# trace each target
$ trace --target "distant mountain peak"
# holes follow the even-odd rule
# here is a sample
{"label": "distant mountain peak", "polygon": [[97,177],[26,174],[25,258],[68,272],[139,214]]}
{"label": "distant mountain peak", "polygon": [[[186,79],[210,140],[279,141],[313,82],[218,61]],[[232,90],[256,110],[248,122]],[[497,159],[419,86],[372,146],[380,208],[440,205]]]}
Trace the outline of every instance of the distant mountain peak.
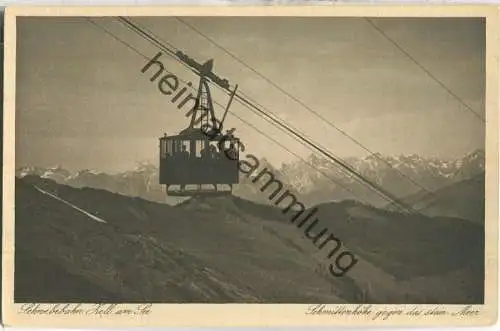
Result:
{"label": "distant mountain peak", "polygon": [[59,165],[55,165],[50,167],[49,166],[48,170],[63,170],[65,169],[61,166]]}

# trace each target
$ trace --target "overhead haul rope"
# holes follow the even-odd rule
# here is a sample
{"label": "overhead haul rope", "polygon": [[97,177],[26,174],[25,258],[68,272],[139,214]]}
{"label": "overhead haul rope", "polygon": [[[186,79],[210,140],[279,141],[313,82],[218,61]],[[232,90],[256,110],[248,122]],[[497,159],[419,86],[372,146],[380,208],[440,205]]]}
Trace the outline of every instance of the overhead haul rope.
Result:
{"label": "overhead haul rope", "polygon": [[[299,159],[303,162],[323,175],[327,178],[331,180],[332,182],[351,194],[365,204],[371,206],[371,204],[358,196],[349,188],[345,186],[335,178],[331,177],[321,169],[317,168],[316,166],[297,154],[281,143],[261,130],[238,115],[233,113],[233,114],[237,119],[251,127],[259,133],[281,147],[285,150]],[[108,30],[97,24],[89,18],[87,18],[88,21],[99,29],[103,31],[117,41],[124,45],[131,50],[140,56],[149,61],[149,57],[139,51],[134,47],[120,38],[116,36]],[[176,76],[179,80],[184,83],[191,89],[194,91],[197,90],[193,87],[188,85],[187,84],[188,82]],[[224,106],[215,100],[213,102],[223,108]],[[171,71],[165,70],[168,73],[173,74]]]}
{"label": "overhead haul rope", "polygon": [[[417,212],[400,201],[394,196],[378,185],[375,184],[358,173],[353,169],[332,155],[327,151],[295,131],[291,129],[285,124],[270,116],[246,98],[236,94],[237,101],[248,108],[252,108],[273,122],[275,126],[277,125],[299,140],[316,150],[338,165],[339,165],[358,181],[372,190],[387,201],[395,204],[403,210],[412,213],[417,213]],[[118,19],[126,24],[140,36],[166,52],[178,61],[182,63],[174,54],[176,53],[165,46],[156,38],[151,36],[135,24],[128,24],[129,20],[120,16]]]}
{"label": "overhead haul rope", "polygon": [[[249,65],[227,49],[216,42],[211,38],[182,18],[176,17],[177,20],[221,50],[229,56],[277,89],[286,96],[290,98],[300,105],[305,109],[339,132],[364,150],[396,172],[405,178],[424,192],[431,195],[435,195],[435,193],[424,187],[407,175],[395,167],[383,158],[369,149],[359,141],[340,128],[320,114],[309,107],[295,96],[285,90],[280,86]],[[369,25],[385,38],[396,48],[424,72],[428,76],[433,80],[450,95],[465,107],[465,109],[473,114],[485,124],[485,121],[473,108],[466,103],[456,94],[419,62],[393,39],[391,38],[369,18],[365,18]],[[250,101],[256,102],[252,100],[241,91],[239,92]]]}
{"label": "overhead haul rope", "polygon": [[[334,156],[328,151],[325,148],[305,137],[305,135],[296,129],[291,129],[289,125],[283,120],[276,116],[272,117],[253,103],[240,92],[237,92],[235,98],[243,105],[252,108],[268,119],[273,123],[283,129],[289,134],[298,139],[313,149],[317,151],[353,176],[361,181],[361,183],[365,184],[375,191],[387,201],[393,203],[394,203],[403,209],[412,213],[416,212],[410,207],[406,205],[389,192],[360,174],[354,169],[338,158]],[[128,19],[123,17],[119,17],[119,20],[123,22],[139,35],[156,46],[165,51],[169,55],[179,62],[186,66],[188,66],[175,56],[175,51],[167,47],[155,36],[149,31],[144,31],[146,30],[133,23]],[[216,84],[212,84],[220,89],[225,89]],[[172,44],[168,44],[173,48],[177,50]],[[229,90],[225,88],[227,94]]]}

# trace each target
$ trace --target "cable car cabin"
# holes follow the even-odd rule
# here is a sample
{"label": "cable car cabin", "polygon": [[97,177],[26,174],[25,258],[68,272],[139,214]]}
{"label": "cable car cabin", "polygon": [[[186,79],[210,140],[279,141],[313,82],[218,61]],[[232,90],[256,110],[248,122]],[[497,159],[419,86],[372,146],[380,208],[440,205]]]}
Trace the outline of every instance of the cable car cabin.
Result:
{"label": "cable car cabin", "polygon": [[[232,191],[232,184],[237,184],[239,180],[238,162],[239,158],[239,139],[235,137],[226,138],[222,146],[224,150],[220,151],[218,146],[220,138],[210,141],[206,135],[199,130],[193,129],[188,133],[184,133],[174,136],[164,136],[160,138],[160,184],[167,185],[167,194],[177,196],[188,196],[194,194],[214,193],[221,194],[225,192],[219,190],[217,185],[222,184],[229,185]],[[209,191],[201,191],[202,185],[210,184],[212,189]],[[185,190],[186,185],[196,185],[198,190]],[[179,185],[180,190],[176,191],[168,190],[171,185]]]}

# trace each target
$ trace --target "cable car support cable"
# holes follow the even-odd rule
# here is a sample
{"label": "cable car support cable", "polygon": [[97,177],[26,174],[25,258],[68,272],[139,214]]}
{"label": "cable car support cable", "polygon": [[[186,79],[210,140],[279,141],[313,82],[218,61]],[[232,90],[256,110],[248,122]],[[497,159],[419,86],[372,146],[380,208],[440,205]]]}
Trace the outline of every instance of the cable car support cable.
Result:
{"label": "cable car support cable", "polygon": [[[411,213],[417,213],[411,207],[406,205],[393,195],[378,185],[372,182],[360,174],[355,170],[336,157],[332,155],[325,149],[319,146],[294,130],[290,129],[286,124],[272,117],[265,112],[248,99],[241,95],[241,92],[235,95],[236,99],[241,103],[256,110],[262,115],[269,119],[276,125],[284,129],[290,134],[303,142],[311,148],[317,151],[339,166],[343,169],[369,187],[385,197],[387,201],[394,203],[403,209]],[[191,63],[186,63],[186,59],[179,56],[180,51],[175,52],[167,47],[160,41],[156,38],[143,30],[128,19],[123,17],[119,17],[120,20],[132,28],[133,31],[164,51],[169,55],[178,61],[182,62],[189,67]],[[218,76],[213,75],[216,79],[211,79],[213,83],[220,88],[229,92],[234,92],[229,90],[229,85],[222,85]],[[196,72],[197,67],[193,68],[189,69],[198,75],[201,75]]]}
{"label": "cable car support cable", "polygon": [[[358,199],[367,205],[371,206],[371,204],[362,198],[360,197],[349,188],[344,185],[336,179],[332,177],[322,170],[318,168],[313,164],[294,152],[284,145],[258,128],[254,125],[242,118],[237,114],[233,113],[233,117],[234,116],[243,123],[247,124],[250,127],[285,150],[292,155],[296,157],[313,169],[317,171],[344,190],[352,194],[352,196]],[[107,29],[97,24],[91,19],[87,17],[87,21],[88,21],[99,29],[110,36],[115,40],[119,42],[124,45],[135,53],[147,60],[149,60],[148,56],[147,56],[139,51],[134,47],[120,38],[116,36],[111,32]],[[177,78],[183,83],[187,84],[188,82],[180,78]],[[190,90],[197,91],[193,86],[189,86]],[[221,107],[225,107],[215,100],[214,102]],[[173,74],[171,71],[165,70],[168,73]],[[298,141],[303,145],[305,146],[302,142]]]}
{"label": "cable car support cable", "polygon": [[[380,161],[426,193],[434,195],[434,193],[420,184],[412,178],[393,166],[386,160],[379,156],[359,141],[340,128],[320,114],[312,109],[299,99],[246,63],[237,56],[224,47],[220,45],[211,38],[195,27],[179,17],[176,17],[177,20],[221,50],[229,56],[264,80],[285,95],[290,98],[303,107],[303,108],[317,117],[339,132],[365,151],[369,153]],[[407,57],[432,79],[438,83],[443,89],[483,122],[485,120],[442,82],[438,79],[398,44],[392,39],[370,19],[366,17],[366,21],[392,44],[403,54]],[[241,91],[240,94],[244,95]]]}
{"label": "cable car support cable", "polygon": [[[383,197],[388,201],[394,203],[405,211],[412,213],[417,213],[415,210],[401,202],[401,201],[383,188],[367,179],[363,176],[324,149],[295,131],[291,129],[285,124],[270,116],[246,98],[236,93],[236,98],[241,104],[254,109],[264,116],[272,121],[276,125],[287,131],[288,133],[297,138],[314,150],[319,152],[348,172],[349,175],[354,177]],[[119,17],[118,19],[126,24],[135,32],[140,36],[147,40],[151,43],[163,50],[169,55],[178,61],[183,62],[189,66],[191,63],[185,63],[186,59],[178,56],[180,51],[175,52],[165,46],[155,38],[150,36],[140,28],[125,18]],[[214,84],[229,92],[229,84],[225,85],[221,83],[221,79],[214,75],[216,79],[211,79]],[[195,67],[189,69],[198,75],[203,74],[203,71]]]}

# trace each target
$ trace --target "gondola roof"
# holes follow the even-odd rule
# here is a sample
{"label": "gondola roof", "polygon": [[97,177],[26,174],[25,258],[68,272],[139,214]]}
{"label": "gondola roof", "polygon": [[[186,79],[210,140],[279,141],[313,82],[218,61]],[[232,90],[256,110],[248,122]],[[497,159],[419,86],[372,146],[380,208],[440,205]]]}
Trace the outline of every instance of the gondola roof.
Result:
{"label": "gondola roof", "polygon": [[[169,140],[203,140],[208,139],[212,141],[220,141],[224,135],[219,133],[218,136],[212,138],[207,134],[199,128],[188,128],[178,133],[180,134],[167,136],[165,137]],[[237,138],[233,136],[232,138]]]}

